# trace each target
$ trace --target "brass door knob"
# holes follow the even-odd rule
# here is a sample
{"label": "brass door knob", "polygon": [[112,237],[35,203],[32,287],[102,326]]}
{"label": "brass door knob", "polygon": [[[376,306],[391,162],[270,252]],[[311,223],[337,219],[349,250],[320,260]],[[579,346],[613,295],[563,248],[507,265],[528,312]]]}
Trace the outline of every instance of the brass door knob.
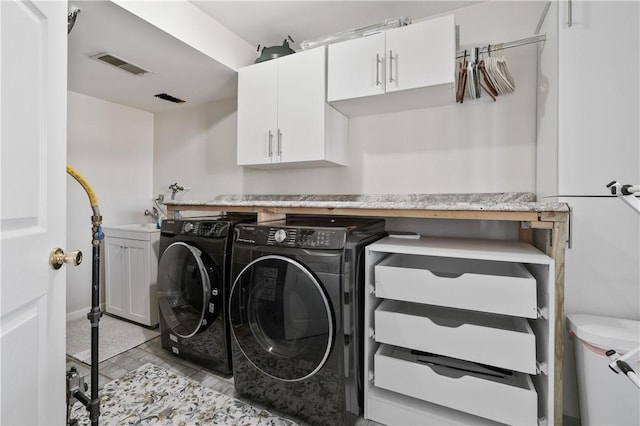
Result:
{"label": "brass door knob", "polygon": [[50,265],[56,270],[58,269],[65,263],[75,266],[79,265],[82,261],[82,252],[78,250],[69,252],[70,253],[65,254],[61,248],[56,248],[51,252],[49,261]]}

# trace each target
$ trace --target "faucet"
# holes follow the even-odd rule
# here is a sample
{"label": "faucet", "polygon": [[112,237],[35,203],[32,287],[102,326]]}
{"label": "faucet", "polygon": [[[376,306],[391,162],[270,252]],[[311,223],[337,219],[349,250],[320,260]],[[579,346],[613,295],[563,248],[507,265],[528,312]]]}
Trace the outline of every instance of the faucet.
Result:
{"label": "faucet", "polygon": [[169,189],[172,189],[171,200],[174,200],[177,193],[183,191],[184,189],[184,187],[178,185],[177,182],[176,182],[169,186]]}
{"label": "faucet", "polygon": [[144,215],[147,216],[151,216],[156,224],[159,224],[161,219],[161,214],[159,210],[154,206],[151,211],[147,209],[144,211]]}
{"label": "faucet", "polygon": [[166,211],[162,204],[164,204],[164,194],[159,194],[158,197],[153,200],[154,205],[154,209],[158,209],[157,210],[161,216],[166,217]]}
{"label": "faucet", "polygon": [[151,216],[159,229],[161,222],[166,216],[166,212],[162,206],[164,199],[164,194],[159,194],[159,196],[153,200],[154,205],[151,210],[147,209],[144,211],[145,216]]}
{"label": "faucet", "polygon": [[[175,197],[177,193],[183,191],[185,187],[179,186],[176,182],[169,186],[169,189],[172,189],[171,200],[175,200]],[[180,219],[181,216],[179,211],[175,211],[174,214],[174,219]]]}

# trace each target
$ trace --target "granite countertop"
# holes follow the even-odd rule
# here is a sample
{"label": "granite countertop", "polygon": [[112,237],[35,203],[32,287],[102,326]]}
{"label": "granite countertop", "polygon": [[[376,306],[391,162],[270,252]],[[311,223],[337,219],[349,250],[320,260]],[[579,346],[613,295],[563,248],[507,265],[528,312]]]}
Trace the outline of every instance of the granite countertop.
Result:
{"label": "granite countertop", "polygon": [[169,206],[191,206],[257,207],[306,208],[363,209],[422,210],[477,211],[556,212],[568,212],[570,207],[565,203],[551,202],[537,202],[534,193],[520,192],[506,193],[434,194],[406,194],[350,195],[346,194],[324,195],[219,195],[211,199],[203,200],[172,200],[164,202]]}

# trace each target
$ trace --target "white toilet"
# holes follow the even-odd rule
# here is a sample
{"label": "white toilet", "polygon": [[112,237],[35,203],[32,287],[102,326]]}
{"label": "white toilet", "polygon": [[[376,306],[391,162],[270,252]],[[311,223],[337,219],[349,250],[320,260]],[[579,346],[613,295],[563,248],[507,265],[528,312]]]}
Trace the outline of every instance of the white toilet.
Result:
{"label": "white toilet", "polygon": [[[640,390],[624,374],[615,374],[608,366],[611,361],[605,353],[612,348],[621,355],[640,346],[640,321],[580,314],[567,314],[570,332],[574,337],[577,378],[579,392],[580,412],[582,425],[604,425],[608,426],[621,425],[640,425]],[[627,361],[636,372],[640,374],[640,363],[637,355],[633,358]]]}

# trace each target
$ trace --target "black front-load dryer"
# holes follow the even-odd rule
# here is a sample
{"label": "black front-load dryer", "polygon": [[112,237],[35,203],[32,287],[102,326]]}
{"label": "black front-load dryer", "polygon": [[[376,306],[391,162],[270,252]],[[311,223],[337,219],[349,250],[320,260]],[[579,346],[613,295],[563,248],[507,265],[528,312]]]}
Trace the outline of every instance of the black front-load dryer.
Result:
{"label": "black front-load dryer", "polygon": [[231,247],[233,228],[237,223],[255,221],[255,215],[243,215],[201,219],[163,220],[161,228],[157,287],[157,294],[162,347],[183,358],[187,359],[223,375],[230,375],[232,371],[230,348],[230,340],[227,309],[229,291]]}
{"label": "black front-load dryer", "polygon": [[364,247],[384,235],[384,221],[376,219],[298,216],[281,221],[256,224],[239,224],[235,229],[232,268],[233,283],[229,305],[232,337],[234,381],[236,391],[252,400],[280,410],[315,425],[352,425],[363,412],[363,356]]}

